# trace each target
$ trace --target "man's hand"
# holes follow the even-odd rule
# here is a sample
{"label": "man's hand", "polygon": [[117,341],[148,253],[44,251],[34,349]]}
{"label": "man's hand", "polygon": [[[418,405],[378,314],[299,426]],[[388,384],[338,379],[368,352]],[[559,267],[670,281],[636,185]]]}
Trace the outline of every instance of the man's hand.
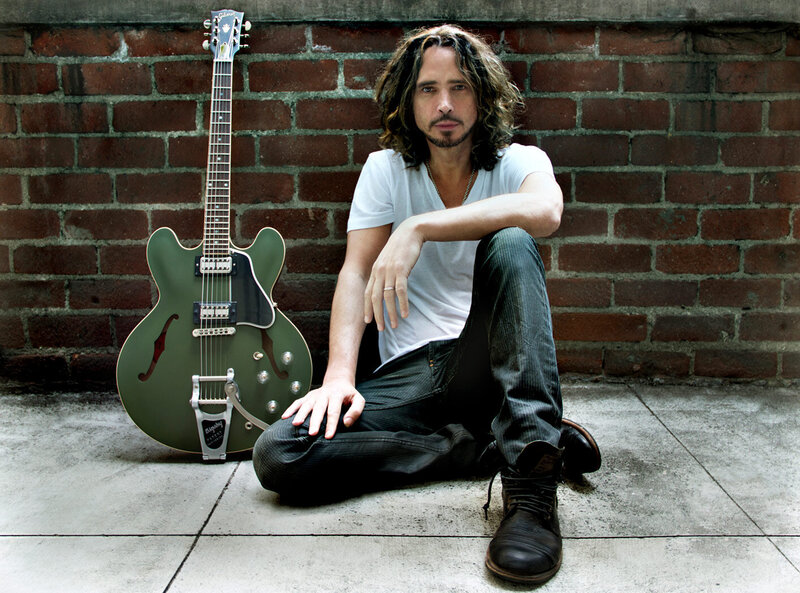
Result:
{"label": "man's hand", "polygon": [[326,419],[325,439],[331,439],[335,434],[343,406],[350,405],[343,419],[343,424],[349,428],[360,416],[364,409],[365,401],[363,397],[348,380],[335,380],[326,382],[319,388],[311,391],[302,398],[295,400],[281,416],[285,419],[295,414],[292,425],[297,426],[301,425],[310,414],[309,435],[313,436],[318,434],[322,421]]}
{"label": "man's hand", "polygon": [[400,224],[391,235],[375,261],[364,294],[364,305],[365,323],[370,323],[374,317],[379,332],[384,330],[383,306],[384,302],[391,327],[397,327],[399,310],[400,317],[404,318],[408,316],[408,277],[419,257],[424,240],[421,234],[416,228],[412,217]]}

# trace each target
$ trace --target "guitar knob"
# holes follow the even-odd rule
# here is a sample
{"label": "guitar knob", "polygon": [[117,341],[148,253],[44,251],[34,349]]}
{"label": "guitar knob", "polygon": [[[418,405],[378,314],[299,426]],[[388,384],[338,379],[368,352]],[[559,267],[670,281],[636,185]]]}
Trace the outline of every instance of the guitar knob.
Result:
{"label": "guitar knob", "polygon": [[293,395],[298,395],[302,388],[302,384],[298,381],[293,381],[290,386],[290,390]]}
{"label": "guitar knob", "polygon": [[270,400],[267,404],[266,408],[268,413],[273,414],[277,412],[278,408],[278,402],[274,400]]}
{"label": "guitar knob", "polygon": [[288,367],[292,362],[294,357],[293,356],[292,352],[286,351],[281,356],[281,360],[284,365],[284,366]]}
{"label": "guitar knob", "polygon": [[269,374],[267,371],[263,370],[257,374],[257,381],[261,384],[266,384],[269,379]]}

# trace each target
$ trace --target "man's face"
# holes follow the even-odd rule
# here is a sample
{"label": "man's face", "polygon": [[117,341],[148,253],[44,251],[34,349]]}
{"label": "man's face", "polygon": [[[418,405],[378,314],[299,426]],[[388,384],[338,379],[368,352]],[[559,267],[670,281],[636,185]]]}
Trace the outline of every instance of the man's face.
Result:
{"label": "man's face", "polygon": [[414,92],[413,107],[416,125],[433,146],[445,148],[458,146],[466,140],[471,141],[471,133],[477,119],[477,106],[474,92],[468,81],[458,68],[455,50],[449,47],[432,46],[424,51],[421,67]]}

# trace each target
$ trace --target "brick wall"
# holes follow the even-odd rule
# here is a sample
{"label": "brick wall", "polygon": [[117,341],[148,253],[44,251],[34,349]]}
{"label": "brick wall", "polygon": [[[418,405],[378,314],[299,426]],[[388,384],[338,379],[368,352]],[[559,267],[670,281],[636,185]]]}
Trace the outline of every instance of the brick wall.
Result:
{"label": "brick wall", "polygon": [[[527,100],[517,141],[540,145],[552,158],[567,202],[559,233],[542,241],[562,371],[611,376],[701,377],[790,380],[800,375],[800,36],[784,28],[550,26],[471,26],[493,39]],[[124,27],[0,29],[0,375],[26,381],[65,381],[112,386],[116,353],[130,330],[155,302],[156,294],[144,259],[147,236],[158,227],[169,226],[189,245],[201,240],[211,55],[201,49],[201,28]],[[404,31],[400,25],[340,26],[254,23],[248,50],[235,56],[232,236],[246,246],[262,226],[275,226],[287,241],[286,265],[275,291],[276,302],[302,330],[315,356],[317,380],[324,363],[329,302],[343,254],[348,203],[361,165],[376,145],[376,116],[370,97],[376,73]]]}

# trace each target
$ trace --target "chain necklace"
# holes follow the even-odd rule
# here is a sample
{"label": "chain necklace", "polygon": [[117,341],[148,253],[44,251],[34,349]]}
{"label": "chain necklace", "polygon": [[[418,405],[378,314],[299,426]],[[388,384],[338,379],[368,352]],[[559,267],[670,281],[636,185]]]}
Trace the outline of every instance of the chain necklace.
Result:
{"label": "chain necklace", "polygon": [[[465,203],[466,200],[472,187],[473,181],[477,170],[473,168],[469,178],[467,186],[461,203]],[[444,203],[443,199],[436,183],[432,175],[427,161],[425,161],[426,171],[433,184],[437,194],[441,201]]]}

